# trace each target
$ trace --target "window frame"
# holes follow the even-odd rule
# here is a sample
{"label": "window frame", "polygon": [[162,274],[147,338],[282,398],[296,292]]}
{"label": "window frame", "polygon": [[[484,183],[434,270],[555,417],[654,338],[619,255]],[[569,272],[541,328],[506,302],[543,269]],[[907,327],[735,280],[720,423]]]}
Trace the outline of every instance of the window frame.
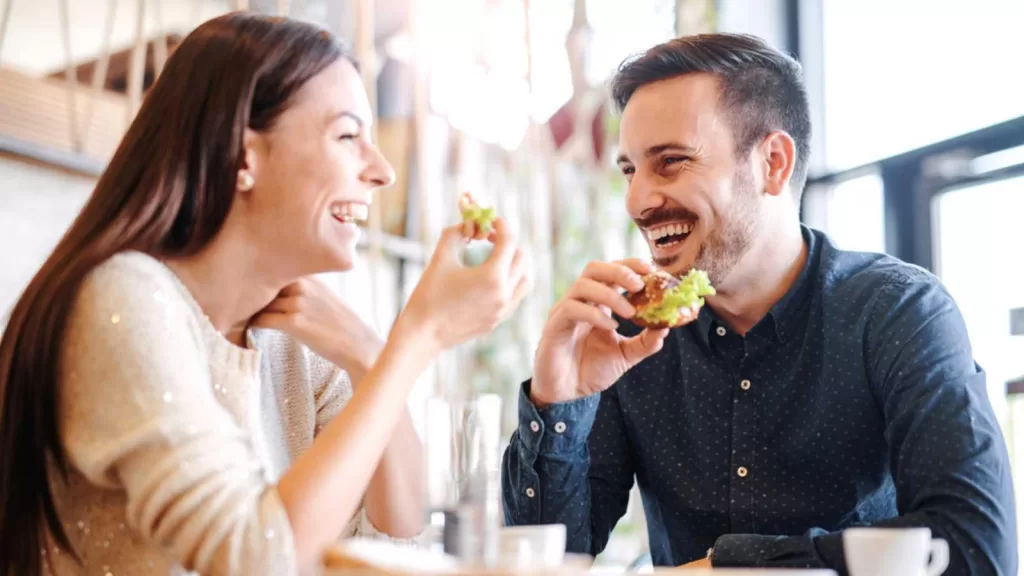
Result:
{"label": "window frame", "polygon": [[[970,172],[967,167],[971,161],[979,157],[1024,145],[1024,116],[1019,117],[902,153],[848,169],[829,171],[825,163],[824,124],[825,109],[824,86],[825,70],[822,22],[825,0],[786,0],[787,22],[797,28],[787,33],[791,45],[786,47],[803,65],[814,129],[811,145],[810,176],[805,190],[825,189],[872,172],[880,174],[883,184],[883,211],[886,253],[935,273],[935,255],[936,243],[933,220],[933,200],[947,189],[1008,177],[1024,170],[1024,163],[979,175]],[[802,219],[806,222],[809,215],[813,217],[813,199],[808,202],[808,194],[804,194],[802,204]]]}

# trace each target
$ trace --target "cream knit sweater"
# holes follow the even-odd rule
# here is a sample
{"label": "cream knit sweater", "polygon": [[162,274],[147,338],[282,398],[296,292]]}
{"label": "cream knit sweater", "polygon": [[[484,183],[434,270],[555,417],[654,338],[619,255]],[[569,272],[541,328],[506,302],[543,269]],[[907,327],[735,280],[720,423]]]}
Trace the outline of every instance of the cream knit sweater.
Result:
{"label": "cream knit sweater", "polygon": [[[280,331],[250,330],[247,350],[229,343],[212,325],[175,275],[158,260],[140,253],[122,253],[101,265],[88,276],[74,305],[64,343],[58,401],[61,435],[72,469],[68,483],[52,481],[59,515],[85,569],[51,545],[42,553],[50,573],[102,575],[184,574],[191,570],[210,575],[297,574],[291,529],[275,485],[279,477],[351,398],[352,390],[347,374]],[[341,536],[378,535],[361,511]]]}

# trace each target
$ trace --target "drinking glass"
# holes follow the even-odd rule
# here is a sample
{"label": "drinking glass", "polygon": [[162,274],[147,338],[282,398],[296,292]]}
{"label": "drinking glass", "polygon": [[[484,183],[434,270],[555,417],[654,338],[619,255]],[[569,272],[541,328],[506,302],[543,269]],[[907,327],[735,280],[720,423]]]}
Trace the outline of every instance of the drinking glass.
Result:
{"label": "drinking glass", "polygon": [[444,551],[471,563],[493,565],[498,555],[498,531],[502,525],[501,510],[500,477],[502,416],[502,400],[495,393],[466,397],[433,397],[428,399],[426,409],[425,436],[427,501],[433,523],[443,523],[441,539]]}

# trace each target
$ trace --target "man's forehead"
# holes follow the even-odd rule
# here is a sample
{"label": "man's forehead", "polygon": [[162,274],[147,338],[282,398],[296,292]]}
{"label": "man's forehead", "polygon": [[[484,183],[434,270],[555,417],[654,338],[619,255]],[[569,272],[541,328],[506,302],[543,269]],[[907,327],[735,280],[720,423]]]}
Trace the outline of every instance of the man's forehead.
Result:
{"label": "man's forehead", "polygon": [[650,143],[670,140],[695,142],[705,136],[703,132],[719,124],[718,105],[718,79],[708,74],[689,74],[652,83],[641,87],[631,97],[623,112],[620,127],[620,147],[628,154],[640,154]]}

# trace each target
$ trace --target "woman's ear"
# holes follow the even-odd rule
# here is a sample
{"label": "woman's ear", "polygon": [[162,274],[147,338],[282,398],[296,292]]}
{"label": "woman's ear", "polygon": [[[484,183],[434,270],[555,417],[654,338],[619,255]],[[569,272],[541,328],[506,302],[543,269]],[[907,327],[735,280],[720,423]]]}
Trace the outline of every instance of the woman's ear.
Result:
{"label": "woman's ear", "polygon": [[243,137],[243,156],[241,165],[239,168],[236,183],[236,188],[241,191],[246,192],[250,191],[255,185],[258,178],[260,161],[259,158],[260,155],[257,149],[261,143],[259,134],[246,127]]}

